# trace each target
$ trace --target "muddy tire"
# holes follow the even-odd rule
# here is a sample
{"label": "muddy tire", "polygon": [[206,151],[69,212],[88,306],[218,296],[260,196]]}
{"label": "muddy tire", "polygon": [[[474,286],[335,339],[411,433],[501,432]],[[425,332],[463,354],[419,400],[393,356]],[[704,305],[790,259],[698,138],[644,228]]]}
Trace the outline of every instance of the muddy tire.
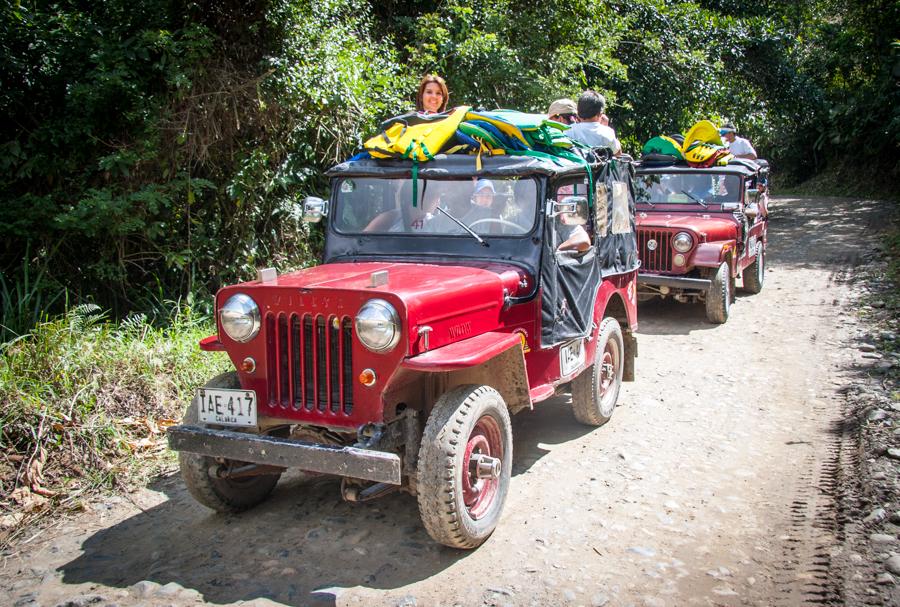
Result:
{"label": "muddy tire", "polygon": [[477,547],[491,535],[499,521],[510,483],[512,458],[512,434],[508,409],[500,393],[488,386],[467,385],[454,388],[439,399],[429,417],[422,437],[417,470],[417,497],[421,518],[428,533],[435,541],[450,547],[468,549]]}
{"label": "muddy tire", "polygon": [[577,420],[585,425],[600,426],[609,421],[616,405],[622,381],[624,366],[624,343],[621,327],[615,318],[604,318],[600,325],[594,363],[572,381],[571,388],[573,411]]}
{"label": "muddy tire", "polygon": [[712,277],[711,283],[708,291],[706,295],[706,314],[707,318],[711,323],[722,324],[726,322],[729,316],[733,293],[733,283],[730,276],[730,269],[727,261],[722,263]]}
{"label": "muddy tire", "polygon": [[765,265],[765,252],[762,243],[758,243],[756,249],[756,256],[754,262],[747,266],[744,270],[742,276],[743,283],[742,290],[748,293],[757,294],[762,290],[764,281]]}
{"label": "muddy tire", "polygon": [[[201,504],[222,513],[233,513],[246,510],[265,500],[272,491],[280,478],[280,474],[261,475],[235,479],[221,479],[210,476],[209,469],[220,464],[215,458],[182,451],[178,453],[181,475],[190,494]],[[229,372],[218,375],[205,384],[205,388],[240,388],[236,372]],[[196,399],[192,401],[183,418],[183,425],[198,425],[197,408]]]}

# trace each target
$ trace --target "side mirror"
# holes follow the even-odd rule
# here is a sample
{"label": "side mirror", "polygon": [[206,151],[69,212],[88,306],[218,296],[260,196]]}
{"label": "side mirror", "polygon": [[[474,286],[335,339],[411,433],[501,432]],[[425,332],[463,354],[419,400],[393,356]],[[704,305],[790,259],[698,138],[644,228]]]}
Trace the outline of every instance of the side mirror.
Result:
{"label": "side mirror", "polygon": [[568,196],[559,201],[553,201],[550,217],[560,217],[563,223],[567,225],[586,225],[588,218],[588,202],[586,197],[582,196]]}
{"label": "side mirror", "polygon": [[317,223],[321,220],[323,216],[327,216],[328,212],[328,208],[327,201],[317,197],[310,196],[305,199],[303,205],[303,221],[311,223]]}

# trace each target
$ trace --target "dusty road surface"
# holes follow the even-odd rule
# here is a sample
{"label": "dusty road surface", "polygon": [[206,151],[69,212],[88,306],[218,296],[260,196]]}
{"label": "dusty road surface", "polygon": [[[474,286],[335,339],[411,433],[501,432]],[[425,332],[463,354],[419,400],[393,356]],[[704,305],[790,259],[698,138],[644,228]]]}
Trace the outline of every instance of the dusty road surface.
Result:
{"label": "dusty road surface", "polygon": [[126,499],[100,505],[76,519],[59,522],[8,555],[0,568],[0,605],[179,605],[236,603],[302,605],[648,605],[766,605],[837,604],[841,602],[841,575],[830,568],[841,548],[835,498],[842,440],[839,390],[853,357],[848,349],[860,329],[851,316],[842,282],[871,244],[864,235],[879,221],[877,206],[850,200],[781,198],[773,204],[767,277],[761,295],[738,297],[727,325],[708,325],[702,307],[660,301],[641,305],[637,381],[624,387],[613,421],[598,430],[577,424],[563,396],[514,418],[514,477],[503,520],[489,542],[473,552],[456,551],[432,543],[419,522],[415,499],[400,493],[361,506],[341,502],[334,482],[305,487],[284,480],[268,503],[240,516],[216,516],[192,501],[175,475]]}

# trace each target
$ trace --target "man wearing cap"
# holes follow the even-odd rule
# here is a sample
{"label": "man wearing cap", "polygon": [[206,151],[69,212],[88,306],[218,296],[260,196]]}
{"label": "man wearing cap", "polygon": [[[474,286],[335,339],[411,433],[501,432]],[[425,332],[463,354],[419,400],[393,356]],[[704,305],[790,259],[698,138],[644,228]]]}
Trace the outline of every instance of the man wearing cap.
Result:
{"label": "man wearing cap", "polygon": [[737,136],[734,124],[730,122],[726,122],[720,129],[720,133],[725,140],[730,153],[737,158],[741,158],[753,160],[758,159],[755,150],[747,139]]}
{"label": "man wearing cap", "polygon": [[589,89],[580,96],[577,105],[577,111],[579,122],[573,125],[565,132],[570,139],[584,143],[592,147],[604,147],[611,150],[615,156],[621,154],[621,145],[616,137],[615,132],[608,124],[608,118],[604,113],[606,101],[604,97],[595,91]]}
{"label": "man wearing cap", "polygon": [[577,113],[577,107],[574,101],[567,98],[555,100],[549,107],[547,113],[549,119],[563,124],[570,125],[578,122]]}

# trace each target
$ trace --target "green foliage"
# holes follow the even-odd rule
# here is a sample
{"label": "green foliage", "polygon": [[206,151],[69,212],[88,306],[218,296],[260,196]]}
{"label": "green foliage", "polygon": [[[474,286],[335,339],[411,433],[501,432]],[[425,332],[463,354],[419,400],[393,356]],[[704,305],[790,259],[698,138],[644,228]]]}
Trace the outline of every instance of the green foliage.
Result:
{"label": "green foliage", "polygon": [[119,318],[134,310],[154,311],[160,301],[191,296],[204,303],[220,285],[254,277],[256,267],[295,268],[313,263],[321,249],[322,231],[300,223],[298,203],[306,194],[325,194],[324,168],[352,154],[383,118],[412,108],[416,82],[424,72],[437,72],[448,79],[452,103],[544,111],[552,100],[593,87],[606,95],[611,119],[627,151],[636,153],[649,136],[687,129],[697,118],[732,119],[772,164],[781,183],[805,179],[853,154],[892,184],[900,171],[900,90],[897,86],[899,4],[890,1],[778,0],[762,3],[745,0],[576,0],[533,3],[498,1],[229,0],[180,3],[152,0],[41,3],[21,0],[0,6],[0,111],[7,119],[0,126],[0,290],[4,295],[1,324],[20,334],[45,311],[66,301],[97,301]]}
{"label": "green foliage", "polygon": [[[626,68],[613,56],[624,25],[607,3],[583,0],[525,5],[507,0],[489,3],[476,0],[452,0],[405,23],[398,34],[406,41],[404,52],[414,74],[434,72],[444,75],[450,88],[452,103],[488,107],[512,107],[528,111],[544,112],[551,101],[562,96],[575,96],[587,86],[595,86],[597,73],[624,76]],[[613,99],[616,91],[604,90]]]}
{"label": "green foliage", "polygon": [[[117,324],[108,322],[98,306],[87,304],[72,308],[67,314],[39,323],[29,335],[3,346],[0,358],[0,398],[5,404],[0,415],[0,451],[7,457],[0,462],[0,510],[21,508],[36,495],[52,496],[54,503],[71,506],[78,495],[128,480],[132,475],[150,473],[145,456],[165,450],[164,425],[179,418],[195,387],[227,367],[225,355],[200,352],[196,342],[215,330],[209,318],[195,316],[190,308],[168,305],[170,317],[162,328],[152,327],[142,315],[132,316]],[[39,500],[42,510],[50,505]]]}
{"label": "green foliage", "polygon": [[352,0],[335,0],[300,4],[273,1],[177,4],[157,0],[102,0],[91,5],[20,3],[0,9],[0,111],[14,119],[0,130],[0,186],[4,204],[0,205],[0,267],[9,282],[21,282],[22,252],[29,247],[50,271],[49,277],[79,300],[94,299],[122,316],[161,289],[167,297],[211,293],[224,283],[253,277],[258,266],[295,267],[313,262],[321,237],[299,222],[298,201],[306,194],[323,191],[322,169],[348,154],[380,118],[403,108],[402,95],[412,84],[403,76],[389,44],[372,41],[366,4]]}

